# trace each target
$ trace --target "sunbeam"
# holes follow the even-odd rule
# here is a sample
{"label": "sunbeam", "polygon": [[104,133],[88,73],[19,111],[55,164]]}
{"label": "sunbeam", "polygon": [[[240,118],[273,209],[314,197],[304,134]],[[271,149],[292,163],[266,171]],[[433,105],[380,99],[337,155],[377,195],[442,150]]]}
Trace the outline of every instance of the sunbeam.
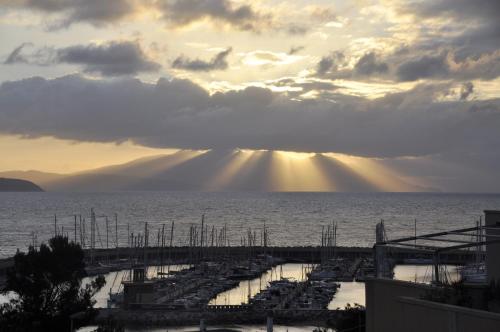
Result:
{"label": "sunbeam", "polygon": [[255,151],[247,150],[236,150],[227,158],[223,158],[229,160],[223,160],[223,164],[220,170],[204,185],[204,189],[210,191],[227,189],[234,185],[235,178],[242,172],[242,168],[247,167],[245,168],[251,167],[252,163],[249,162],[255,154]]}
{"label": "sunbeam", "polygon": [[271,190],[276,191],[335,191],[335,184],[322,170],[314,161],[314,154],[277,151],[276,151],[272,155],[272,160],[270,172],[270,180]]}
{"label": "sunbeam", "polygon": [[371,184],[380,191],[391,191],[395,192],[406,191],[418,191],[418,185],[414,185],[409,183],[403,179],[404,176],[396,171],[387,167],[388,166],[383,165],[372,158],[365,158],[334,153],[329,153],[324,155],[340,162],[361,177]]}

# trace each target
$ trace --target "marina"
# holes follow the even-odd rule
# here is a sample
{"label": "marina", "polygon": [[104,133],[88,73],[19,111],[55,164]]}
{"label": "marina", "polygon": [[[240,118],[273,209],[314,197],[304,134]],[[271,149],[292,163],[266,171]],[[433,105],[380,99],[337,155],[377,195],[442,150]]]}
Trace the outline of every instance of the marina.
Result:
{"label": "marina", "polygon": [[[98,313],[95,322],[102,323],[113,320],[130,327],[178,326],[196,324],[274,324],[311,324],[320,326],[338,320],[348,308],[365,305],[365,281],[375,279],[382,272],[385,278],[429,284],[435,281],[434,254],[408,246],[392,247],[381,256],[379,247],[347,247],[338,245],[340,235],[336,221],[322,227],[317,246],[271,246],[273,235],[265,223],[258,229],[249,228],[239,237],[239,244],[227,235],[231,229],[226,225],[217,226],[207,223],[204,214],[198,223],[190,226],[186,245],[176,246],[175,223],[165,224],[153,231],[146,221],[140,231],[132,231],[127,225],[127,246],[119,246],[117,238],[120,225],[116,214],[112,224],[109,218],[100,217],[91,209],[89,222],[75,215],[72,233],[59,225],[57,215],[53,220],[54,234],[66,237],[83,246],[86,276],[85,282],[90,282],[92,276],[104,275],[106,284],[95,296]],[[477,250],[461,250],[457,248],[441,253],[439,257],[439,279],[451,282],[470,272],[462,267],[484,259],[484,252]],[[388,241],[383,220],[375,228],[376,244]],[[11,259],[0,260],[0,275],[4,275],[12,263]],[[37,238],[32,236],[32,245],[37,246]]]}

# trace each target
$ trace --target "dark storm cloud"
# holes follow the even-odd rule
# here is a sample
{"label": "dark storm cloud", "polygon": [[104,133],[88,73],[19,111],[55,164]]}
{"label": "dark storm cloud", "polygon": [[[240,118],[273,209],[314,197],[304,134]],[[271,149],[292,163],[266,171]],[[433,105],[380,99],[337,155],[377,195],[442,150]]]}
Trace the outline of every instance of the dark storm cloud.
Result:
{"label": "dark storm cloud", "polygon": [[126,41],[120,42],[115,41],[100,45],[93,44],[87,45],[79,45],[63,48],[57,50],[57,61],[63,63],[82,65],[85,72],[98,73],[102,75],[109,76],[129,75],[141,72],[150,72],[159,70],[161,65],[149,59],[142,50],[138,43]]}
{"label": "dark storm cloud", "polygon": [[317,75],[321,76],[324,75],[328,72],[335,71],[338,67],[339,63],[342,63],[344,59],[345,58],[343,53],[336,51],[338,52],[333,52],[330,54],[321,58],[317,65],[316,71]]}
{"label": "dark storm cloud", "polygon": [[205,71],[222,70],[227,69],[228,65],[227,60],[228,55],[232,52],[232,48],[228,48],[214,56],[211,60],[207,61],[196,59],[193,60],[181,55],[173,61],[172,66],[173,68],[182,69],[190,71]]}
{"label": "dark storm cloud", "polygon": [[417,43],[405,48],[405,52],[398,51],[391,54],[377,55],[371,52],[356,60],[355,64],[352,68],[344,66],[353,60],[348,56],[339,58],[332,54],[322,57],[316,66],[314,76],[333,79],[353,79],[362,81],[368,78],[379,78],[402,82],[421,80],[453,80],[458,82],[477,79],[486,80],[491,80],[500,76],[500,49],[491,52],[473,55],[469,53],[465,56],[460,55],[461,49],[455,49],[449,45],[437,44],[433,46],[434,50],[424,43]]}
{"label": "dark storm cloud", "polygon": [[29,46],[33,44],[31,43],[23,43],[17,47],[8,55],[4,61],[4,65],[5,64],[28,63],[28,59],[21,53],[23,49],[27,46]]}
{"label": "dark storm cloud", "polygon": [[473,1],[467,0],[427,0],[429,1],[412,2],[404,4],[402,9],[413,12],[416,15],[425,17],[448,16],[452,16],[458,19],[471,19],[473,18],[481,20],[490,19],[497,20],[500,15],[500,2],[496,0],[477,0]]}
{"label": "dark storm cloud", "polygon": [[[414,52],[427,49],[435,50],[440,49],[447,49],[460,68],[454,72],[450,72],[450,78],[464,76],[468,78],[493,79],[500,75],[500,19],[500,0],[480,0],[476,1],[460,0],[429,0],[409,3],[403,2],[398,9],[402,12],[416,16],[419,21],[429,18],[436,19],[451,20],[453,24],[447,23],[434,31],[423,40],[417,42],[413,47]],[[466,74],[460,74],[466,69]],[[455,33],[449,34],[453,29]],[[489,66],[490,70],[484,70]]]}
{"label": "dark storm cloud", "polygon": [[449,69],[448,64],[446,60],[446,54],[440,54],[435,56],[431,56],[425,55],[421,57],[409,60],[403,63],[397,68],[396,73],[399,80],[404,81],[413,81],[424,78],[443,77],[449,74]]}
{"label": "dark storm cloud", "polygon": [[271,16],[267,14],[262,14],[257,12],[249,5],[238,5],[228,0],[159,0],[157,6],[163,13],[163,18],[171,24],[175,26],[182,26],[204,19],[209,19],[217,23],[221,23],[228,24],[240,30],[247,30],[260,31],[262,27],[270,24]]}
{"label": "dark storm cloud", "polygon": [[[391,80],[395,82],[424,80],[429,81],[448,80],[458,82],[478,79],[483,80],[491,80],[500,77],[500,7],[500,1],[494,0],[481,0],[477,2],[465,0],[429,0],[414,2],[401,2],[398,8],[400,12],[416,16],[415,29],[420,29],[420,37],[411,44],[405,44],[392,53],[378,54],[370,52],[355,60],[351,54],[345,53],[345,58],[338,58],[335,52],[325,56],[318,62],[315,75],[325,78],[336,79],[353,79],[362,81],[368,78]],[[443,19],[441,24],[434,22],[430,25],[425,23],[426,19]],[[352,68],[345,63],[352,63],[354,59],[356,63]],[[452,23],[447,22],[451,19]]]}
{"label": "dark storm cloud", "polygon": [[4,83],[0,86],[0,133],[36,137],[45,135],[80,141],[115,142],[130,140],[146,146],[194,149],[223,149],[240,148],[321,152],[335,152],[377,157],[418,156],[448,152],[473,151],[486,154],[500,145],[500,100],[439,102],[433,101],[441,94],[450,89],[450,85],[421,85],[407,92],[389,94],[382,98],[372,100],[335,93],[327,99],[300,100],[262,88],[250,87],[240,91],[231,91],[210,95],[198,85],[186,80],[159,80],[156,85],[133,80],[89,80],[76,75],[50,80],[36,78]]}
{"label": "dark storm cloud", "polygon": [[339,67],[343,66],[347,63],[345,55],[341,52],[334,52],[329,55],[321,58],[317,65],[316,71],[316,75],[321,76],[328,77],[332,79],[347,78],[351,79],[354,78],[366,78],[372,76],[386,76],[389,70],[388,64],[378,58],[380,57],[373,52],[367,53],[359,58],[352,69],[346,68],[339,69]]}
{"label": "dark storm cloud", "polygon": [[25,63],[43,66],[62,64],[69,64],[81,66],[84,72],[92,73],[96,73],[107,76],[134,75],[141,72],[150,72],[159,70],[161,65],[151,60],[143,51],[138,43],[129,41],[111,41],[103,44],[76,45],[62,48],[45,47],[39,48],[28,54],[21,54],[23,47],[27,45],[26,43],[16,48],[7,58],[4,63],[11,65],[18,63]]}
{"label": "dark storm cloud", "polygon": [[51,28],[58,28],[67,27],[78,22],[86,22],[98,26],[118,21],[133,13],[135,6],[135,0],[115,0],[111,1],[95,0],[0,0],[0,4],[8,8],[22,8],[30,10],[37,11],[47,14],[59,14],[63,18],[50,22]]}
{"label": "dark storm cloud", "polygon": [[376,73],[386,73],[388,70],[388,65],[383,62],[379,62],[376,57],[375,53],[371,52],[361,57],[356,64],[354,68],[355,73],[362,76],[369,76]]}

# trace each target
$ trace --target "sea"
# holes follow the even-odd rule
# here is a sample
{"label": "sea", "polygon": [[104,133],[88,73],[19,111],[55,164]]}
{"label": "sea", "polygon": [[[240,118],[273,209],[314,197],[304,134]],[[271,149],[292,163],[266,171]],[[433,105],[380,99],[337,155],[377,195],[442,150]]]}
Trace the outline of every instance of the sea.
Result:
{"label": "sea", "polygon": [[0,258],[12,256],[18,250],[26,250],[29,245],[47,241],[55,232],[67,234],[72,239],[75,235],[75,215],[77,215],[77,240],[80,240],[80,215],[88,226],[92,208],[97,217],[97,247],[127,246],[129,233],[143,233],[147,221],[151,246],[156,242],[158,230],[164,225],[169,232],[174,221],[173,245],[186,245],[189,241],[189,228],[193,225],[201,225],[202,216],[210,232],[213,226],[216,232],[225,226],[230,245],[240,245],[249,229],[256,234],[258,244],[263,229],[266,227],[270,246],[303,246],[320,244],[322,229],[335,222],[337,226],[337,244],[345,246],[372,246],[375,239],[375,224],[384,219],[388,237],[393,238],[414,235],[416,219],[417,234],[427,233],[456,228],[475,226],[486,209],[500,209],[500,194],[407,193],[319,193],[297,192],[292,193],[240,192],[196,192],[176,191],[169,192],[57,193],[53,192],[31,193],[0,193]]}
{"label": "sea", "polygon": [[[174,221],[173,245],[186,245],[189,240],[189,228],[194,225],[201,225],[202,216],[209,229],[219,230],[225,226],[230,245],[239,245],[250,229],[260,235],[265,226],[268,233],[269,245],[284,246],[320,245],[322,230],[336,222],[338,245],[351,246],[372,246],[375,239],[375,224],[384,219],[388,238],[395,238],[414,235],[416,225],[418,234],[430,233],[449,229],[474,226],[482,218],[483,210],[500,209],[500,194],[403,193],[303,193],[223,192],[178,192],[59,193],[0,193],[0,258],[12,256],[18,250],[26,250],[29,245],[47,241],[55,232],[67,234],[68,238],[80,238],[80,215],[89,230],[91,209],[95,212],[97,223],[97,247],[127,246],[129,233],[143,233],[147,222],[150,235],[150,245],[154,244],[157,232],[164,224],[169,231]],[[258,278],[242,282],[236,287],[219,295],[211,301],[218,304],[244,304],[249,292],[255,294],[275,278],[289,278],[300,280],[304,277],[302,264],[287,264],[268,271]],[[342,282],[339,290],[329,305],[329,309],[342,308],[348,304],[365,304],[364,284],[357,282]],[[395,267],[395,279],[419,282],[431,282],[432,266],[405,266]],[[126,271],[106,273],[106,285],[95,297],[95,307],[106,307],[109,290],[119,291],[121,280]],[[264,325],[219,326],[244,332],[259,332],[267,330]],[[313,332],[314,326],[286,326],[276,325],[275,331]],[[196,331],[196,326],[183,327],[169,327],[169,331]],[[14,294],[0,294],[0,304],[7,302]],[[167,330],[146,328],[141,330],[125,329],[130,332],[141,331],[154,332]],[[457,276],[455,267],[449,266],[448,271]],[[154,276],[156,267],[150,267],[148,273]],[[78,331],[93,331],[95,327],[86,327]],[[184,266],[170,266],[175,271]],[[75,214],[77,222],[77,230],[75,235]],[[83,282],[91,282],[88,277]]]}

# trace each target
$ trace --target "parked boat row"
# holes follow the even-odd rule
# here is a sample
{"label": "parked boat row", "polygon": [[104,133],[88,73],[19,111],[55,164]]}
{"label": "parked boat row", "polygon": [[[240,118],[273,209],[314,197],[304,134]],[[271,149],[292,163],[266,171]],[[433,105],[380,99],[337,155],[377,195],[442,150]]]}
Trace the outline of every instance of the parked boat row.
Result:
{"label": "parked boat row", "polygon": [[[129,297],[125,297],[125,306],[132,305],[136,307],[147,306],[155,306],[174,309],[178,308],[191,309],[204,307],[218,294],[239,285],[239,280],[250,279],[259,276],[283,261],[267,255],[262,255],[254,259],[238,261],[221,259],[216,262],[201,262],[189,268],[161,278],[145,279],[137,278],[133,275],[132,279],[123,282],[125,294],[128,288]],[[138,288],[136,295],[129,295]],[[142,294],[149,294],[145,299]],[[143,289],[139,289],[143,283]]]}
{"label": "parked boat row", "polygon": [[362,260],[359,258],[354,260],[342,258],[333,258],[326,261],[311,272],[310,276],[310,280],[322,280],[345,281],[353,281],[355,275]]}

